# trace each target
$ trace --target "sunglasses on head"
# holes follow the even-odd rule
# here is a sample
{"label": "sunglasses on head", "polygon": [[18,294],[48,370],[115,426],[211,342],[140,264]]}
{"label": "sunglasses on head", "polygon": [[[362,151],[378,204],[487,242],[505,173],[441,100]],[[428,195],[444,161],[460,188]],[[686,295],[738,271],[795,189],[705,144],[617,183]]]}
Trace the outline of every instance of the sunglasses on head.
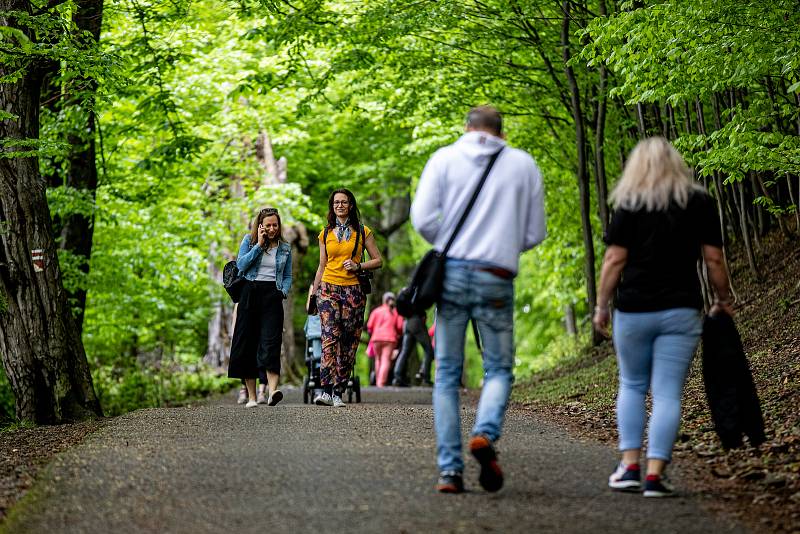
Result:
{"label": "sunglasses on head", "polygon": [[278,214],[278,210],[275,208],[265,208],[260,211],[260,214],[265,215],[273,215]]}

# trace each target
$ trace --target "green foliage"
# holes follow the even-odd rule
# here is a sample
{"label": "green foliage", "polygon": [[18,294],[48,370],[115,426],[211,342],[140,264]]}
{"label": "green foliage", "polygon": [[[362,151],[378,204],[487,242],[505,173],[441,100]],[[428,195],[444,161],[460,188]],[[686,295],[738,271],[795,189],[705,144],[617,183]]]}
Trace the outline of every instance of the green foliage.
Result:
{"label": "green foliage", "polygon": [[593,358],[584,350],[564,354],[563,361],[554,361],[552,367],[538,371],[539,375],[533,380],[515,388],[511,397],[519,403],[540,402],[553,406],[565,406],[578,399],[581,403],[601,412],[613,411],[618,383],[616,359],[605,353]]}
{"label": "green foliage", "polygon": [[96,391],[106,416],[119,415],[135,409],[152,407],[173,406],[230,390],[234,384],[231,380],[216,375],[208,368],[201,366],[190,372],[134,365],[126,368],[118,368],[106,366],[95,367],[92,373]]}
{"label": "green foliage", "polygon": [[3,428],[16,421],[15,406],[15,401],[11,387],[6,376],[5,371],[0,370],[0,428]]}
{"label": "green foliage", "polygon": [[[39,139],[3,139],[1,157],[38,157],[56,222],[74,214],[94,218],[94,237],[88,277],[84,258],[58,251],[66,289],[88,288],[83,336],[104,406],[108,413],[172,402],[219,386],[179,370],[195,364],[205,351],[209,316],[223,293],[208,272],[234,256],[255,211],[265,205],[279,207],[285,224],[302,221],[309,229],[312,246],[294,281],[302,297],[316,267],[315,234],[323,223],[329,191],[345,185],[356,192],[365,222],[372,226],[387,257],[388,283],[396,290],[427,246],[406,223],[389,235],[387,219],[394,206],[412,196],[422,167],[436,149],[459,138],[465,111],[474,104],[493,103],[504,112],[509,143],[533,153],[545,179],[548,239],[522,258],[516,285],[517,374],[536,374],[577,353],[586,340],[565,338],[562,323],[565,306],[574,306],[582,335],[589,330],[586,286],[571,95],[565,77],[561,4],[534,0],[438,1],[385,0],[329,1],[109,1],[104,6],[104,30],[99,47],[76,29],[72,16],[77,8],[71,0],[43,14],[12,13],[13,27],[0,27],[2,82],[11,83],[45,62],[56,66],[43,101]],[[774,215],[795,211],[797,206],[771,193],[800,174],[800,58],[800,14],[791,0],[730,2],[624,2],[602,17],[599,2],[573,2],[568,36],[586,131],[592,179],[602,140],[606,174],[612,183],[638,136],[637,104],[648,109],[649,135],[667,129],[701,180],[718,179],[730,191],[748,181],[765,186],[753,194],[757,206]],[[66,187],[70,153],[95,141],[99,179],[97,193]],[[255,138],[267,131],[277,157],[286,157],[289,183],[278,185],[256,158]],[[480,384],[480,359],[468,340],[468,381]],[[596,189],[590,205],[595,251],[601,249]],[[601,102],[608,102],[604,132],[596,121]],[[90,113],[96,114],[94,130],[85,128]],[[14,120],[10,113],[0,111],[0,120]]]}

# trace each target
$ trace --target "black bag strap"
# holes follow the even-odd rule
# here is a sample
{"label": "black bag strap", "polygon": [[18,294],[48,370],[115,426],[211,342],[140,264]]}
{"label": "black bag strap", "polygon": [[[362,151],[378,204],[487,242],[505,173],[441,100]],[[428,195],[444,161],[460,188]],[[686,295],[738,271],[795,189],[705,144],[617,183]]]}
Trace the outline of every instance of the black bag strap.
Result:
{"label": "black bag strap", "polygon": [[503,148],[502,148],[492,155],[479,181],[473,194],[446,245],[440,254],[446,256],[457,235],[467,218],[494,164]]}
{"label": "black bag strap", "polygon": [[[364,225],[360,225],[360,232],[357,232],[355,245],[353,251],[351,255],[351,259],[355,258],[359,243],[359,233],[361,237],[364,244],[366,239],[365,234],[365,229]],[[324,229],[323,241],[323,245],[325,249],[326,259],[327,257],[327,239],[329,231],[329,227],[327,225]],[[365,249],[363,246],[361,256],[363,261],[363,256]]]}
{"label": "black bag strap", "polygon": [[[351,260],[354,260],[358,249],[359,243],[359,238],[363,235],[364,229],[363,225],[360,226],[360,231],[357,231],[356,236],[356,238],[354,248],[351,254]],[[363,256],[363,249],[362,251],[362,258]]]}

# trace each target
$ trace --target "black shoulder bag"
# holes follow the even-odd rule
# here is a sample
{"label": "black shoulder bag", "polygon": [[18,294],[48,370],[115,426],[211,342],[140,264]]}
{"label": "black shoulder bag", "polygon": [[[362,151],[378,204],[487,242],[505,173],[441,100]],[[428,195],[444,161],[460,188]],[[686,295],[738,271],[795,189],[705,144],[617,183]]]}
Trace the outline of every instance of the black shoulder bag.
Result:
{"label": "black shoulder bag", "polygon": [[234,303],[238,303],[240,299],[242,291],[245,285],[246,281],[244,277],[239,271],[236,262],[232,260],[224,265],[222,278],[224,287]]}
{"label": "black shoulder bag", "polygon": [[[361,270],[354,273],[364,294],[370,294],[372,290],[371,281],[374,275],[373,275],[372,271],[367,271]],[[356,233],[355,245],[351,255],[351,260],[355,259],[358,250],[359,242],[359,237],[364,244],[366,239],[364,226],[360,225],[360,231]],[[327,238],[329,229],[326,225],[324,232],[323,240],[326,250],[326,258],[327,256]],[[365,244],[361,256],[362,262],[365,248]]]}
{"label": "black shoulder bag", "polygon": [[399,314],[406,318],[423,313],[441,298],[444,276],[444,270],[447,254],[457,235],[466,220],[497,158],[502,149],[492,155],[483,174],[478,183],[474,192],[444,249],[440,252],[433,249],[427,252],[413,272],[409,284],[399,292],[396,301],[396,307]]}

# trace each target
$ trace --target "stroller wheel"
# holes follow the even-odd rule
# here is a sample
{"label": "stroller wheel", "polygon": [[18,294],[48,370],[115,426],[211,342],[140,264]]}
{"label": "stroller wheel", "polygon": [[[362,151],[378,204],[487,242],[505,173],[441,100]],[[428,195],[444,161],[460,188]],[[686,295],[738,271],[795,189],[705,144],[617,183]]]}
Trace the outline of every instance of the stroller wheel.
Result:
{"label": "stroller wheel", "polygon": [[310,402],[311,393],[309,389],[309,377],[305,376],[303,380],[302,390],[303,400],[304,405]]}
{"label": "stroller wheel", "polygon": [[361,403],[361,394],[360,381],[359,377],[355,377],[353,390],[355,394],[356,403]]}

